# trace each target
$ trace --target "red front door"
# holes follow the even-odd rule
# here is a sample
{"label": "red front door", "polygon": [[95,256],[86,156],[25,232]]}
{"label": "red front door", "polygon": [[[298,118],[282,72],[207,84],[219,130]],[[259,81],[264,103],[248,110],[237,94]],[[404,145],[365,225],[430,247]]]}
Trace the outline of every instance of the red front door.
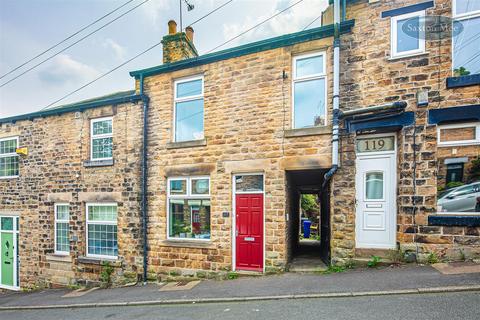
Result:
{"label": "red front door", "polygon": [[236,269],[258,271],[263,271],[263,219],[263,194],[236,194]]}

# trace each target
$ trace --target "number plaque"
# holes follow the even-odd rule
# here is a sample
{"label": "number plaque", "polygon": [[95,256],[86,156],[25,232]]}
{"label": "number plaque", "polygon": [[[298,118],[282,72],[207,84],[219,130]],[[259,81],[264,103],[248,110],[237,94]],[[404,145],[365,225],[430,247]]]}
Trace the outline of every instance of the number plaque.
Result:
{"label": "number plaque", "polygon": [[359,153],[377,152],[386,151],[393,151],[395,147],[394,136],[389,136],[387,137],[364,138],[357,139],[356,144],[356,151]]}

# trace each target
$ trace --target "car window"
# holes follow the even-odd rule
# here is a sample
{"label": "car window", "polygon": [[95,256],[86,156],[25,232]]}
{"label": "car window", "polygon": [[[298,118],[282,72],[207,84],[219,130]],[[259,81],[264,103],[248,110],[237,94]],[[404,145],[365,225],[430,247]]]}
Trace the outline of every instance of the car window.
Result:
{"label": "car window", "polygon": [[474,186],[476,185],[467,185],[469,186],[462,187],[455,191],[452,195],[455,196],[460,196],[472,193],[474,192]]}

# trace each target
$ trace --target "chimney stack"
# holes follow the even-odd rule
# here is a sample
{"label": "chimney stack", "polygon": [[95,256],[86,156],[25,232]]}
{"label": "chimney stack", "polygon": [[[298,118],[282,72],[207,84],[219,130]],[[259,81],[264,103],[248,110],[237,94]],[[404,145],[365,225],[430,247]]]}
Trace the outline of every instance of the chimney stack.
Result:
{"label": "chimney stack", "polygon": [[164,36],[162,40],[163,48],[163,64],[171,63],[195,57],[199,56],[193,43],[194,33],[193,27],[189,26],[185,29],[185,32],[177,32],[177,23],[173,20],[168,21],[168,35]]}

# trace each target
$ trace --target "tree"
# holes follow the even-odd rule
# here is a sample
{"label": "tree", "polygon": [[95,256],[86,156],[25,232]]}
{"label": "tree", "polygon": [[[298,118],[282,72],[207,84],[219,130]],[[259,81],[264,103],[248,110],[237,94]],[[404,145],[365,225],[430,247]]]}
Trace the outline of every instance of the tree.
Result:
{"label": "tree", "polygon": [[310,213],[314,213],[317,214],[319,210],[318,202],[317,200],[317,196],[313,194],[302,194],[301,197],[301,208],[306,214]]}

